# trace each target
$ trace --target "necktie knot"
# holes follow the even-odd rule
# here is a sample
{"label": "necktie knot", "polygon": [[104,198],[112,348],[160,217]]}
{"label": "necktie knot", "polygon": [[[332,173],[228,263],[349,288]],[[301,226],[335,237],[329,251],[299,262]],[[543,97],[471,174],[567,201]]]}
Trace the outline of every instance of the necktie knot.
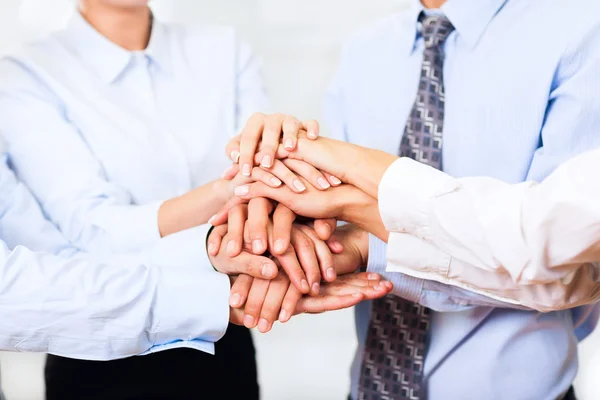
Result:
{"label": "necktie knot", "polygon": [[436,15],[428,16],[422,13],[419,19],[422,24],[422,33],[425,43],[426,48],[430,48],[440,46],[442,46],[454,29],[454,27],[447,17],[440,15]]}

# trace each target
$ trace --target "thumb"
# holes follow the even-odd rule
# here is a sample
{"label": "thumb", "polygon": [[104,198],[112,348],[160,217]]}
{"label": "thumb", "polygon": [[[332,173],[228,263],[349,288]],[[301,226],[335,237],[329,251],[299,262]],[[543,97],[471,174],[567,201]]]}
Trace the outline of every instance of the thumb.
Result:
{"label": "thumb", "polygon": [[227,275],[237,275],[244,274],[252,277],[270,280],[275,278],[278,274],[278,268],[274,261],[266,257],[243,252],[239,255],[230,259],[228,263],[227,270]]}
{"label": "thumb", "polygon": [[238,197],[233,196],[215,215],[213,215],[207,222],[213,226],[217,226],[225,224],[228,220],[228,214],[231,208],[240,204],[248,203],[247,201]]}
{"label": "thumb", "polygon": [[268,198],[274,200],[287,206],[289,202],[289,198],[290,189],[286,187],[272,188],[261,182],[257,182],[235,187],[234,194],[240,198],[246,200],[259,197]]}

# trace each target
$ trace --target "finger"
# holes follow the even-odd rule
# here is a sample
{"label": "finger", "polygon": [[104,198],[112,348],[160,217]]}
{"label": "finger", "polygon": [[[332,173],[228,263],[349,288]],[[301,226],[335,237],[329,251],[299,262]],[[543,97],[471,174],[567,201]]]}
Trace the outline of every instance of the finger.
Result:
{"label": "finger", "polygon": [[296,148],[297,141],[300,128],[300,123],[295,117],[287,116],[283,122],[283,145],[286,150],[292,150]]}
{"label": "finger", "polygon": [[226,154],[233,163],[238,163],[240,155],[240,151],[241,135],[237,135],[230,140],[226,146]]}
{"label": "finger", "polygon": [[309,313],[313,314],[344,309],[354,306],[363,300],[363,295],[359,292],[352,293],[354,294],[339,296],[330,296],[328,295],[316,297],[304,297],[299,302],[296,309],[296,314],[303,313]]}
{"label": "finger", "polygon": [[252,170],[252,179],[255,181],[260,181],[266,184],[271,187],[277,188],[282,185],[282,181],[269,172],[261,168],[255,167]]}
{"label": "finger", "polygon": [[243,175],[248,177],[251,175],[251,171],[254,164],[254,158],[258,144],[262,136],[264,127],[265,115],[260,113],[255,113],[250,119],[244,128],[241,134],[240,151],[239,163]]}
{"label": "finger", "polygon": [[312,140],[317,139],[320,133],[320,127],[319,123],[315,120],[307,120],[302,123],[303,130],[304,129],[307,133],[307,137]]}
{"label": "finger", "polygon": [[343,244],[336,238],[335,233],[328,241],[327,239],[327,244],[332,252],[332,253],[336,254],[340,254],[344,252],[344,248]]}
{"label": "finger", "polygon": [[230,181],[234,179],[239,172],[239,165],[237,164],[233,164],[231,165],[225,169],[221,176],[224,179]]}
{"label": "finger", "polygon": [[293,246],[289,246],[287,250],[283,254],[276,257],[281,266],[288,276],[293,285],[303,294],[308,294],[310,291],[310,286],[307,278],[294,249]]}
{"label": "finger", "polygon": [[217,256],[220,250],[222,244],[223,238],[227,233],[227,226],[223,225],[214,228],[211,233],[208,239],[207,245],[207,249],[209,256]]}
{"label": "finger", "polygon": [[269,217],[273,207],[271,202],[264,198],[253,198],[248,204],[248,221],[247,219],[248,235],[252,248],[252,252],[255,254],[263,254],[267,249],[267,228],[270,221]]}
{"label": "finger", "polygon": [[248,212],[248,206],[244,205],[239,205],[232,208],[229,213],[227,225],[229,228],[224,240],[226,246],[227,256],[234,257],[240,254],[243,244],[243,237],[244,227],[246,223]]}
{"label": "finger", "polygon": [[260,165],[264,168],[271,168],[275,158],[275,154],[280,142],[282,130],[282,126],[284,122],[285,116],[281,114],[276,114],[266,118],[264,124],[264,132],[263,130],[260,146]]}
{"label": "finger", "polygon": [[329,183],[333,186],[338,186],[342,184],[342,182],[340,179],[333,175],[327,173],[323,173],[327,179]]}
{"label": "finger", "polygon": [[227,223],[228,219],[228,214],[230,209],[238,205],[243,204],[248,202],[248,200],[242,198],[236,195],[229,200],[219,211],[208,220],[208,223],[214,226],[218,226]]}
{"label": "finger", "polygon": [[279,278],[272,280],[260,313],[260,319],[258,323],[258,330],[262,333],[266,333],[271,330],[273,323],[278,319],[284,299],[290,285],[290,280],[287,277],[283,278]]}
{"label": "finger", "polygon": [[288,289],[282,304],[281,311],[279,317],[280,322],[284,323],[290,320],[293,315],[295,315],[298,303],[302,297],[302,293],[293,285],[289,285]]}
{"label": "finger", "polygon": [[320,287],[321,276],[317,257],[313,241],[300,230],[298,229],[293,229],[291,235],[291,243],[296,253],[301,266],[306,276],[310,290],[311,295],[319,295]]}
{"label": "finger", "polygon": [[313,229],[303,225],[299,225],[298,228],[313,241],[316,256],[319,264],[320,271],[320,275],[326,282],[334,282],[337,276],[334,266],[334,261],[333,256],[327,244],[319,238]]}
{"label": "finger", "polygon": [[239,256],[229,259],[227,264],[226,273],[229,275],[234,275],[245,274],[257,278],[268,279],[266,280],[274,279],[278,274],[278,268],[274,261],[267,257],[255,255],[244,252],[242,252]]}
{"label": "finger", "polygon": [[244,311],[241,309],[230,308],[230,320],[229,318],[230,323],[234,324],[235,325],[242,326],[244,325],[243,321],[244,317]]}
{"label": "finger", "polygon": [[280,160],[275,160],[272,168],[268,171],[279,179],[289,188],[294,191],[298,193],[304,192],[307,189],[302,180],[298,178],[298,177],[285,163]]}
{"label": "finger", "polygon": [[320,171],[311,165],[303,161],[291,159],[285,159],[281,162],[291,171],[297,175],[302,177],[312,184],[316,188],[320,190],[325,190],[331,187],[331,185]]}
{"label": "finger", "polygon": [[[293,210],[290,206],[295,195],[288,187],[272,188],[261,182],[254,182],[256,183],[242,185],[235,188],[234,193],[240,199],[247,201],[253,198],[261,197],[268,198],[284,205]],[[219,219],[215,220],[219,222]]]}
{"label": "finger", "polygon": [[329,240],[331,236],[337,227],[337,221],[334,217],[330,219],[315,219],[313,226],[315,231],[317,235],[320,239],[325,241]]}
{"label": "finger", "polygon": [[252,328],[256,327],[260,313],[268,291],[270,283],[270,280],[255,279],[249,292],[244,311],[244,325],[248,328]]}
{"label": "finger", "polygon": [[250,289],[252,285],[254,278],[247,275],[239,275],[232,286],[231,290],[230,299],[230,307],[235,308],[241,308],[245,303],[248,297]]}
{"label": "finger", "polygon": [[272,253],[275,255],[281,255],[289,248],[290,242],[290,236],[293,223],[297,216],[288,208],[281,204],[278,204],[273,215],[273,238],[274,242],[272,245]]}

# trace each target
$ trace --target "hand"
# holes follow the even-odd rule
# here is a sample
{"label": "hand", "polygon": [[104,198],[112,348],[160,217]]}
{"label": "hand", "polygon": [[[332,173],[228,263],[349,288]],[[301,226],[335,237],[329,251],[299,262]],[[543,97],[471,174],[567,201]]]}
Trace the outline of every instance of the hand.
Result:
{"label": "hand", "polygon": [[227,226],[220,226],[215,228],[209,237],[209,243],[208,248],[210,261],[215,269],[220,272],[229,275],[235,275],[246,274],[255,277],[266,279],[272,279],[276,277],[278,273],[278,267],[273,260],[266,257],[253,254],[243,251],[235,257],[230,257],[226,254],[226,250],[222,247],[215,249],[211,248],[211,243],[215,242],[214,237],[221,237],[226,234]]}
{"label": "hand", "polygon": [[338,310],[351,307],[364,300],[376,299],[387,295],[392,289],[392,283],[382,280],[378,274],[368,273],[342,275],[336,281],[322,285],[318,297],[303,297],[286,278],[285,274],[280,274],[276,279],[269,281],[243,276],[232,278],[232,286],[230,302],[231,311],[230,322],[250,328],[258,327],[259,331],[263,333],[270,331],[275,321],[286,322],[294,315],[305,313],[312,314]]}
{"label": "hand", "polygon": [[[276,207],[272,221],[269,217],[274,204],[263,198],[257,198],[250,201],[248,205],[239,205],[231,209],[229,216],[227,233],[220,231],[210,237],[208,243],[209,253],[212,257],[226,242],[226,252],[229,257],[236,257],[243,248],[259,256],[269,250],[289,276],[296,287],[303,294],[311,292],[316,296],[319,292],[319,285],[322,275],[326,281],[333,281],[336,277],[330,247],[339,252],[343,250],[343,246],[335,240],[331,240],[329,245],[319,237],[313,228],[302,224],[293,224],[296,216],[288,209],[280,205]],[[336,221],[329,221],[326,229],[321,229],[328,232],[324,239],[328,239],[335,228]]]}

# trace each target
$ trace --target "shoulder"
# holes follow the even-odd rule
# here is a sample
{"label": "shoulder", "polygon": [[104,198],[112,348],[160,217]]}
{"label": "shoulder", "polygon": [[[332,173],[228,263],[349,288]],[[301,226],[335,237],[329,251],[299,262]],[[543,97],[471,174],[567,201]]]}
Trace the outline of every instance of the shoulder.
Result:
{"label": "shoulder", "polygon": [[409,14],[405,12],[401,12],[392,14],[365,27],[352,34],[348,40],[346,40],[343,46],[343,53],[347,56],[367,54],[379,50],[382,46],[394,44],[397,39],[401,39],[405,36],[410,34]]}
{"label": "shoulder", "polygon": [[240,43],[243,42],[237,30],[231,26],[204,24],[179,24],[169,23],[163,25],[173,40],[183,45],[185,48],[197,51],[204,48],[217,49],[228,51],[234,51],[240,48]]}

